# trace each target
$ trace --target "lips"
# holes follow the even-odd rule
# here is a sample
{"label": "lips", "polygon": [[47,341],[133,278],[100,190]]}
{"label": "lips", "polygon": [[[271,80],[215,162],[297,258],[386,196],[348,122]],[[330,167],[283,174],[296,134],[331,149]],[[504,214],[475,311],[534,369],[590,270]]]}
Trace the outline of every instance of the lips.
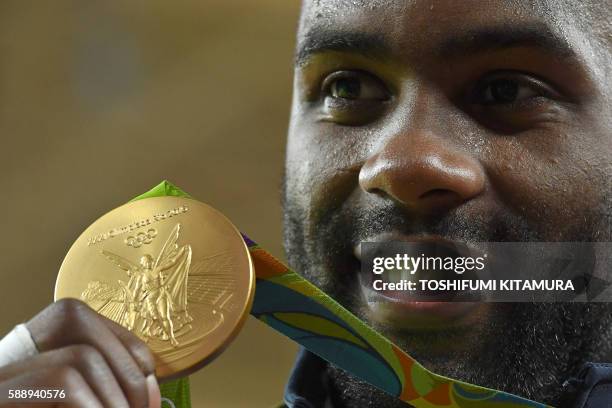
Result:
{"label": "lips", "polygon": [[[479,311],[487,307],[487,303],[477,302],[478,293],[466,291],[439,291],[422,290],[418,281],[424,277],[423,271],[416,271],[412,274],[403,274],[399,280],[391,274],[374,275],[369,271],[362,270],[358,275],[361,289],[366,300],[370,315],[376,321],[402,329],[433,329],[465,324],[477,317]],[[466,251],[472,254],[481,252],[474,248],[470,247],[465,243],[453,241],[440,236],[428,235],[407,235],[396,233],[384,233],[362,241],[368,243],[368,251],[379,251],[383,253],[389,248],[389,244],[396,242],[412,243],[413,256],[432,254],[444,257],[457,257]],[[380,284],[376,285],[378,290],[374,289],[373,280],[384,281],[396,281],[413,282],[415,290],[381,288]],[[435,279],[446,279],[453,280],[458,278],[457,273],[435,271]],[[362,247],[361,243],[354,247],[355,257],[362,263]]]}

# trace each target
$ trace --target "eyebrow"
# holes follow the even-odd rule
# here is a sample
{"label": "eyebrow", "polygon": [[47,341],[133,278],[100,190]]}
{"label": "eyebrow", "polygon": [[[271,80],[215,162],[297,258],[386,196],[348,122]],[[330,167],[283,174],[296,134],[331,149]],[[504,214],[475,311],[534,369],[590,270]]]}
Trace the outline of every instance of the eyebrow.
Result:
{"label": "eyebrow", "polygon": [[310,58],[314,55],[332,51],[338,51],[357,54],[376,59],[385,59],[389,57],[391,53],[391,49],[382,35],[359,32],[339,31],[333,31],[314,28],[307,32],[298,47],[296,54],[295,61],[296,66],[301,66]]}
{"label": "eyebrow", "polygon": [[437,47],[437,55],[450,58],[507,48],[523,46],[538,48],[549,54],[556,54],[560,56],[575,56],[574,51],[567,41],[553,33],[548,27],[542,24],[510,25],[505,25],[481,28],[477,30],[468,31],[452,37],[445,41]]}
{"label": "eyebrow", "polygon": [[[565,40],[556,35],[544,25],[536,24],[526,25],[505,25],[480,28],[476,30],[464,31],[455,35],[450,35],[448,39],[434,46],[433,54],[441,58],[454,58],[502,49],[522,46],[538,48],[546,53],[564,57],[575,56],[573,49]],[[362,55],[374,59],[390,59],[392,54],[392,48],[382,35],[362,32],[328,30],[315,27],[304,35],[296,53],[295,63],[298,67],[304,64],[314,55],[330,51],[338,51]]]}

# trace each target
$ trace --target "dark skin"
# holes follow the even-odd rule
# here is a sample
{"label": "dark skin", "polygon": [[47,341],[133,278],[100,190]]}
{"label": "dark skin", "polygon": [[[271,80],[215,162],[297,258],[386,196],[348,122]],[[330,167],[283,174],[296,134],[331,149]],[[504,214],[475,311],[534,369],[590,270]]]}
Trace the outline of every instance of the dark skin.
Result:
{"label": "dark skin", "polygon": [[61,400],[23,403],[18,406],[27,407],[129,407],[159,407],[161,403],[160,390],[154,375],[155,360],[147,345],[126,329],[98,314],[82,302],[74,299],[65,299],[51,304],[26,324],[40,353],[32,357],[0,368],[0,407],[15,406],[14,401],[8,400],[9,390],[64,390],[65,398]]}
{"label": "dark skin", "polygon": [[[287,151],[285,198],[286,248],[290,264],[435,372],[552,404],[564,405],[561,383],[586,361],[610,361],[611,308],[606,304],[482,304],[463,316],[431,326],[405,318],[383,316],[365,302],[357,277],[360,266],[353,249],[359,242],[388,233],[405,238],[442,238],[463,242],[530,241],[610,241],[612,206],[612,88],[604,67],[610,67],[612,48],[610,2],[520,1],[413,1],[361,2],[313,0],[304,2],[299,28],[293,104]],[[331,366],[329,383],[336,406],[385,407],[405,406]]]}

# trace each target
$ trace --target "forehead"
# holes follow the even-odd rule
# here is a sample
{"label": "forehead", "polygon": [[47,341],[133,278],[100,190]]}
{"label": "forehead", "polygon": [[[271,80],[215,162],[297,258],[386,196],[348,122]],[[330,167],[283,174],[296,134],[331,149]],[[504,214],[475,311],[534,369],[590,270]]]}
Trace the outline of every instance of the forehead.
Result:
{"label": "forehead", "polygon": [[[304,0],[302,8],[302,25],[334,23],[363,23],[367,25],[376,24],[377,28],[392,32],[403,29],[407,26],[424,28],[443,23],[452,26],[458,23],[463,24],[470,21],[483,24],[492,20],[512,22],[524,20],[536,20],[559,26],[569,22],[585,26],[589,17],[597,12],[602,19],[601,11],[608,9],[612,5],[609,0],[599,2],[558,0],[444,0]],[[380,23],[395,23],[395,25],[384,26]]]}
{"label": "forehead", "polygon": [[452,45],[452,38],[474,35],[474,40],[479,40],[478,33],[513,30],[540,34],[541,39],[554,38],[557,44],[584,50],[586,56],[598,47],[592,43],[591,38],[608,38],[606,48],[610,49],[610,0],[599,2],[581,2],[562,0],[514,0],[426,0],[304,0],[298,35],[298,47],[306,45],[315,37],[321,37],[329,33],[360,33],[378,37],[390,49],[416,57],[443,43]]}

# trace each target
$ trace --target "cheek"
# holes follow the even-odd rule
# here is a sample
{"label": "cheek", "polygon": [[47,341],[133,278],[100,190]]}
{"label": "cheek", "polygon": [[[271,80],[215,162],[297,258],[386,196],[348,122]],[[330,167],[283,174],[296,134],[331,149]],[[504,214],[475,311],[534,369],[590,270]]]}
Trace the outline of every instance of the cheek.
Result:
{"label": "cheek", "polygon": [[489,159],[485,162],[492,190],[503,204],[524,218],[547,240],[567,240],[578,233],[583,234],[596,223],[595,218],[604,201],[606,184],[599,153],[595,153],[588,143],[583,143],[582,138],[562,132],[556,132],[554,136],[532,132],[517,137],[497,138],[491,141],[488,147]]}
{"label": "cheek", "polygon": [[358,174],[360,166],[360,149],[357,138],[345,133],[334,130],[330,124],[317,124],[303,125],[296,123],[291,125],[288,141],[286,170],[288,198],[299,205],[307,220],[314,227],[336,207],[342,204],[345,200],[358,186]]}

